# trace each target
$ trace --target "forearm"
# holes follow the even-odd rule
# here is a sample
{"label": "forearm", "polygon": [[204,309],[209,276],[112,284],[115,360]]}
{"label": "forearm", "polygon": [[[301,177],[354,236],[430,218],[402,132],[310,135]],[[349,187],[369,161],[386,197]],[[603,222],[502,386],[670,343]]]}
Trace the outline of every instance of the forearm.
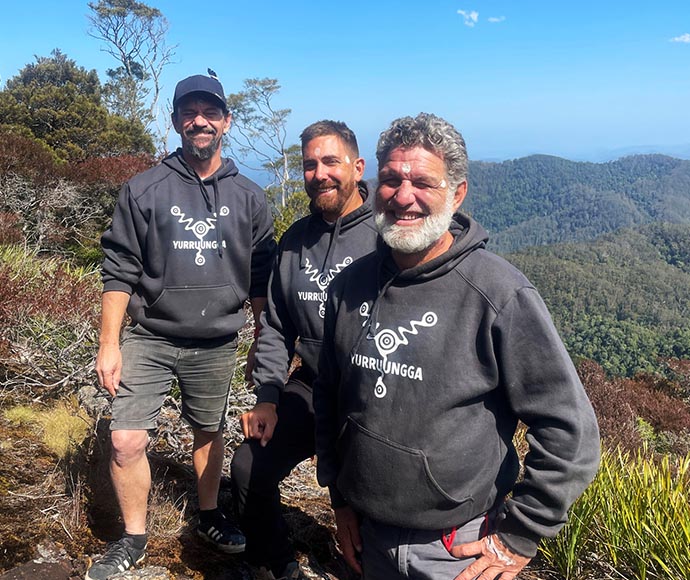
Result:
{"label": "forearm", "polygon": [[267,297],[251,297],[250,300],[250,304],[254,320],[254,337],[258,338],[261,328],[261,314],[265,306],[267,301]]}
{"label": "forearm", "polygon": [[109,345],[119,345],[120,331],[130,297],[129,293],[118,291],[109,291],[102,294],[102,304],[101,327],[99,339],[100,346]]}

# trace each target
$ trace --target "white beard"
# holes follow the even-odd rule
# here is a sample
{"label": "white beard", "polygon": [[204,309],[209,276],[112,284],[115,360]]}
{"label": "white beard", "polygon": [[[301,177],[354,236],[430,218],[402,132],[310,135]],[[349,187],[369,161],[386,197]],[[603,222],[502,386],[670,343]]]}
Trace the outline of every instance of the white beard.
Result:
{"label": "white beard", "polygon": [[386,215],[383,211],[377,210],[375,214],[375,224],[385,243],[394,250],[407,254],[414,254],[425,250],[434,244],[449,228],[454,213],[453,204],[453,197],[449,195],[442,211],[425,217],[419,226],[400,226],[389,222]]}

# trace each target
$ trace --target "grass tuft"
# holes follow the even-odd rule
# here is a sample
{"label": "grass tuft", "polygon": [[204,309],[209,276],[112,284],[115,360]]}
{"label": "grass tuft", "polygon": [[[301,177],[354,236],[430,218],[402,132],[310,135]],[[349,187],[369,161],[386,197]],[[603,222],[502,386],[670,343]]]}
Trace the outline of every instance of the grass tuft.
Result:
{"label": "grass tuft", "polygon": [[92,421],[84,409],[80,409],[76,401],[71,400],[67,402],[62,402],[50,410],[36,410],[26,406],[19,406],[5,411],[4,415],[7,420],[16,425],[34,425],[41,431],[43,444],[60,459],[64,459],[71,453],[77,449],[91,431]]}

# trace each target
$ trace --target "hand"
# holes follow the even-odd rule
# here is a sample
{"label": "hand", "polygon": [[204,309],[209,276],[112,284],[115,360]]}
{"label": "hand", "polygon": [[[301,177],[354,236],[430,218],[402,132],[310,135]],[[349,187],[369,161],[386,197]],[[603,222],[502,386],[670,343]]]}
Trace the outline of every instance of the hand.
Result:
{"label": "hand", "polygon": [[104,388],[114,397],[119,388],[122,366],[122,358],[120,349],[118,344],[102,344],[99,349],[96,361],[96,372],[98,376],[99,385]]}
{"label": "hand", "polygon": [[359,574],[362,575],[362,569],[358,556],[362,551],[362,546],[359,528],[359,518],[352,508],[348,506],[334,509],[336,525],[336,537],[339,549],[348,565]]}
{"label": "hand", "polygon": [[253,409],[241,415],[240,420],[243,433],[246,438],[251,438],[260,439],[261,446],[265,447],[272,437],[278,420],[277,413],[277,405],[269,402],[262,402],[255,405]]}
{"label": "hand", "polygon": [[462,544],[451,548],[450,553],[457,558],[476,557],[479,558],[454,579],[456,580],[513,580],[522,569],[528,564],[531,559],[511,552],[500,540],[496,534],[492,534],[478,541]]}
{"label": "hand", "polygon": [[255,339],[252,343],[249,350],[247,354],[245,370],[245,381],[252,381],[252,374],[255,364],[255,360],[257,348],[257,340]]}

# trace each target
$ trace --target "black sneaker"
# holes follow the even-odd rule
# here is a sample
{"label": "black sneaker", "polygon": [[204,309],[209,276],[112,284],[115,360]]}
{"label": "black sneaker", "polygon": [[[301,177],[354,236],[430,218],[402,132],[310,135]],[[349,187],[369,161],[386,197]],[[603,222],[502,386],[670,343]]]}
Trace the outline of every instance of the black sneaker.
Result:
{"label": "black sneaker", "polygon": [[114,575],[125,571],[133,566],[142,562],[146,555],[146,546],[142,549],[138,549],[133,546],[130,538],[124,537],[117,541],[109,544],[105,554],[89,568],[84,580],[106,580]]}
{"label": "black sneaker", "polygon": [[244,551],[246,542],[246,538],[239,529],[226,519],[223,515],[221,522],[205,523],[200,523],[197,529],[197,534],[220,550],[227,553],[240,553]]}

